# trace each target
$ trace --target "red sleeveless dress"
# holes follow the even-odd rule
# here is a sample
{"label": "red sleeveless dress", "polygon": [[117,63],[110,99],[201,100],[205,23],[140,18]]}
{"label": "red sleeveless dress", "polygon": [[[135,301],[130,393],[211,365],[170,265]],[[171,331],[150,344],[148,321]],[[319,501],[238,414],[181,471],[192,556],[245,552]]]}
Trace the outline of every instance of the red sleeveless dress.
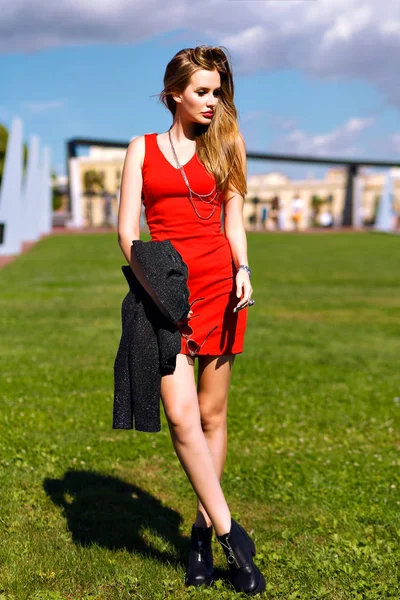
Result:
{"label": "red sleeveless dress", "polygon": [[[221,192],[212,204],[206,204],[195,198],[191,199],[201,217],[208,217],[216,201],[217,205],[211,218],[204,220],[197,215],[189,199],[188,190],[179,169],[174,167],[165,157],[158,145],[157,133],[145,134],[145,156],[142,170],[143,180],[143,200],[146,218],[152,240],[159,241],[168,239],[181,255],[188,268],[189,303],[193,303],[192,309],[193,315],[187,321],[192,331],[188,337],[201,346],[196,355],[214,355],[237,354],[243,352],[244,338],[247,321],[247,307],[234,314],[233,309],[239,300],[236,296],[235,268],[229,243],[222,229],[221,216],[223,197]],[[209,194],[215,185],[215,177],[210,175],[196,154],[183,166],[191,189],[200,194]],[[189,355],[187,340],[182,334],[181,353]]]}

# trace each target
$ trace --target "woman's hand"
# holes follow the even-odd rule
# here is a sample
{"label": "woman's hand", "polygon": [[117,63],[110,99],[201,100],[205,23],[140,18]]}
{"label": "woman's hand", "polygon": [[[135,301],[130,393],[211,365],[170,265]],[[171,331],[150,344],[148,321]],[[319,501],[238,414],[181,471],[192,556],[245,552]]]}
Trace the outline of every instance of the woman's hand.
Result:
{"label": "woman's hand", "polygon": [[243,269],[240,269],[236,275],[236,294],[238,298],[241,298],[235,308],[235,312],[247,306],[252,294],[253,290],[251,285],[249,273]]}
{"label": "woman's hand", "polygon": [[176,323],[176,324],[179,330],[180,329],[188,325],[188,321],[189,321],[193,313],[192,309],[191,311],[190,309],[189,312],[186,317],[185,317]]}

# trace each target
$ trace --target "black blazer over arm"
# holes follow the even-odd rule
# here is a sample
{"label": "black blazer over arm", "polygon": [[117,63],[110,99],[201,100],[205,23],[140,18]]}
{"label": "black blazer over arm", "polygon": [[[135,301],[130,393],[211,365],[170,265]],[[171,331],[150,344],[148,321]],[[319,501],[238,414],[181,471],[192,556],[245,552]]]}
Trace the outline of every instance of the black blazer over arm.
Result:
{"label": "black blazer over arm", "polygon": [[170,317],[165,317],[135,276],[129,265],[123,265],[122,269],[129,286],[129,291],[122,302],[121,311],[122,330],[120,342],[114,364],[114,386],[113,429],[133,429],[148,432],[161,431],[160,410],[161,376],[174,372],[176,365],[176,357],[181,348],[181,335],[176,324],[186,317],[189,311],[189,290],[187,286],[188,269],[180,254],[169,240],[145,242],[137,239],[133,243],[136,254],[148,282],[157,297]]}

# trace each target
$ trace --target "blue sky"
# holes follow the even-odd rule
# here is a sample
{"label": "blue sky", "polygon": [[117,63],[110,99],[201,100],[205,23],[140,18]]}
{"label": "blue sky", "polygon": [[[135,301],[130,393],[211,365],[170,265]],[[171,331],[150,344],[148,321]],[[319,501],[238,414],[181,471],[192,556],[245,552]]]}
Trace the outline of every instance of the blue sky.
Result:
{"label": "blue sky", "polygon": [[[60,0],[56,8],[49,0],[37,0],[34,12],[28,0],[3,0],[5,16],[0,24],[0,72],[3,88],[0,100],[0,123],[9,127],[12,117],[19,116],[23,121],[25,141],[33,134],[39,135],[42,143],[51,147],[53,170],[65,174],[65,142],[72,137],[90,137],[127,141],[134,136],[153,131],[165,132],[171,122],[170,114],[154,95],[160,92],[166,64],[180,48],[202,44],[225,45],[232,57],[240,124],[248,150],[339,157],[362,157],[400,161],[400,94],[397,71],[400,55],[400,2],[382,8],[376,0],[366,0],[361,8],[357,0],[234,0],[177,0],[173,5],[157,0],[140,1],[102,0],[91,6],[72,0]],[[249,172],[279,170],[293,174],[318,174],[319,170],[312,166],[298,168],[249,162]]]}

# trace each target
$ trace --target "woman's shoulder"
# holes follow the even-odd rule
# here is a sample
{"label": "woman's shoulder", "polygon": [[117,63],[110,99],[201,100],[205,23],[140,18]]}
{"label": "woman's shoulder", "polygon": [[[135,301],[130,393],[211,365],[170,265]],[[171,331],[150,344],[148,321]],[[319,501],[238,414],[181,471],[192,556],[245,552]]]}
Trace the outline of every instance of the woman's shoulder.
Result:
{"label": "woman's shoulder", "polygon": [[140,143],[144,143],[145,139],[149,137],[155,136],[159,135],[155,132],[151,132],[138,136],[136,136],[132,141],[136,140],[140,140]]}
{"label": "woman's shoulder", "polygon": [[144,156],[146,147],[146,140],[147,136],[158,135],[154,133],[149,133],[133,137],[130,141],[128,145],[127,152],[129,156],[135,155],[139,155],[143,160]]}
{"label": "woman's shoulder", "polygon": [[145,142],[146,137],[157,135],[155,132],[150,132],[152,133],[147,133],[142,135],[136,136],[135,136],[130,140],[129,145],[130,146],[138,147],[144,144]]}
{"label": "woman's shoulder", "polygon": [[126,157],[129,161],[129,159],[134,159],[138,157],[142,160],[144,155],[145,145],[145,139],[143,135],[141,136],[136,136],[131,139],[128,145],[127,150]]}
{"label": "woman's shoulder", "polygon": [[137,136],[136,136],[130,140],[128,146],[126,155],[126,159],[128,162],[139,163],[142,170],[147,156],[150,151],[151,154],[151,144],[149,147],[150,140],[153,136],[157,136],[157,133],[153,132]]}
{"label": "woman's shoulder", "polygon": [[138,147],[144,144],[147,137],[158,135],[158,134],[154,132],[150,132],[142,135],[136,136],[130,139],[129,146],[133,146]]}

